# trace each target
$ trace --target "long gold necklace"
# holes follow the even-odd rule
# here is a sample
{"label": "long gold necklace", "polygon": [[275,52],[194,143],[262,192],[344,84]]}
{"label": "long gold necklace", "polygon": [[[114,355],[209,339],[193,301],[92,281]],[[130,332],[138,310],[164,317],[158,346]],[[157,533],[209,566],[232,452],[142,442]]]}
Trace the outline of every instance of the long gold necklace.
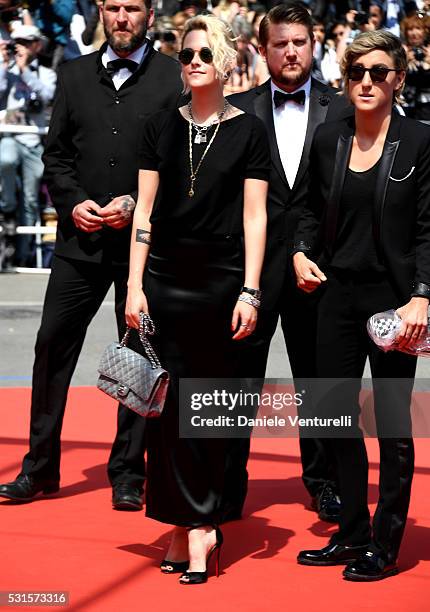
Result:
{"label": "long gold necklace", "polygon": [[[199,136],[199,129],[196,125],[192,113],[191,103],[188,104],[188,110],[191,121],[189,121],[189,151],[190,173],[190,187],[188,194],[190,198],[194,196],[194,183],[201,165],[217,134],[223,118],[227,110],[229,103],[225,99],[223,110],[218,115],[218,122],[213,135],[210,140],[205,149],[195,169],[193,166],[193,151],[192,134],[193,126],[195,127]],[[203,141],[199,138],[199,142]]]}

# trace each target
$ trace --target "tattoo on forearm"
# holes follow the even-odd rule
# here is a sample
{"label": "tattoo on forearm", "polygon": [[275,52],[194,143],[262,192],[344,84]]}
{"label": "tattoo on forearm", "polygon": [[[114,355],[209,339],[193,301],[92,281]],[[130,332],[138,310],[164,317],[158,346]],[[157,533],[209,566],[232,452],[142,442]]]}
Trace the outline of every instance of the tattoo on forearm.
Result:
{"label": "tattoo on forearm", "polygon": [[136,232],[136,242],[140,242],[149,245],[151,244],[151,232],[141,229],[137,229]]}
{"label": "tattoo on forearm", "polygon": [[131,218],[136,204],[134,200],[131,196],[127,195],[125,196],[124,196],[121,202],[121,215],[124,220],[129,221]]}

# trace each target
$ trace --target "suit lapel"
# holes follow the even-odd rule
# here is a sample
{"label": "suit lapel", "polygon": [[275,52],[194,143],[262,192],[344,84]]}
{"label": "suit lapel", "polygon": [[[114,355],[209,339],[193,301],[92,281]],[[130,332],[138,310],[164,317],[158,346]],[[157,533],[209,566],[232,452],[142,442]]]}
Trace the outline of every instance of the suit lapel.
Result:
{"label": "suit lapel", "polygon": [[375,244],[381,257],[381,252],[382,242],[381,229],[385,203],[389,180],[393,166],[396,154],[400,144],[400,138],[401,118],[395,111],[392,116],[389,128],[382,152],[378,173],[376,181],[373,214],[373,231]]}
{"label": "suit lapel", "polygon": [[[331,256],[336,236],[340,201],[347,169],[349,164],[355,128],[354,117],[345,120],[345,126],[338,138],[333,177],[328,201],[325,236],[325,242],[328,254]],[[382,153],[376,182],[373,212],[373,233],[377,250],[381,256],[382,241],[381,230],[389,179],[395,159],[396,154],[400,144],[400,135],[402,118],[394,112],[392,117]]]}
{"label": "suit lapel", "polygon": [[273,118],[272,101],[270,79],[257,90],[257,95],[254,103],[255,113],[263,122],[266,126],[270,144],[272,162],[286,186],[289,188],[279,153],[276,136]]}
{"label": "suit lapel", "polygon": [[328,200],[325,234],[325,243],[328,254],[331,257],[334,244],[336,237],[340,201],[342,194],[346,173],[349,163],[353,141],[354,129],[354,122],[351,120],[345,122],[345,128],[338,138],[332,181]]}
{"label": "suit lapel", "polygon": [[111,76],[108,73],[102,62],[102,57],[107,47],[107,42],[104,42],[100,48],[97,54],[96,59],[97,71],[100,81],[111,88],[115,89]]}
{"label": "suit lapel", "polygon": [[321,95],[329,89],[325,85],[321,84],[316,80],[312,78],[310,93],[309,110],[307,126],[304,145],[300,162],[293,189],[297,187],[308,169],[310,149],[315,131],[319,124],[325,121],[328,109],[327,96]]}

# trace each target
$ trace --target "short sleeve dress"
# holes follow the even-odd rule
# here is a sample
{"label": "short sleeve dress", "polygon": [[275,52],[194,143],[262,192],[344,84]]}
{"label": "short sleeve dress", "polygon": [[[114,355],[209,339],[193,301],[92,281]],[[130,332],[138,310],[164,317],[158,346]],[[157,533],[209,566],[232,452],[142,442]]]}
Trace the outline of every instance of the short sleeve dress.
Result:
{"label": "short sleeve dress", "polygon": [[[220,523],[222,519],[222,504],[225,468],[227,459],[225,441],[221,439],[187,439],[178,437],[179,378],[233,378],[236,374],[236,344],[232,340],[231,317],[244,280],[243,217],[244,182],[246,178],[268,181],[270,169],[270,149],[264,125],[257,117],[244,113],[222,122],[214,139],[202,161],[194,185],[194,195],[190,198],[189,124],[177,109],[157,113],[146,122],[140,145],[140,168],[159,172],[160,182],[151,217],[152,241],[144,283],[149,309],[158,331],[154,343],[162,364],[169,372],[171,379],[165,407],[161,418],[148,420],[148,462],[146,496],[146,515],[160,521],[185,527]],[[193,131],[193,165],[195,169],[216,129],[214,124],[207,130],[207,143],[195,144]]]}

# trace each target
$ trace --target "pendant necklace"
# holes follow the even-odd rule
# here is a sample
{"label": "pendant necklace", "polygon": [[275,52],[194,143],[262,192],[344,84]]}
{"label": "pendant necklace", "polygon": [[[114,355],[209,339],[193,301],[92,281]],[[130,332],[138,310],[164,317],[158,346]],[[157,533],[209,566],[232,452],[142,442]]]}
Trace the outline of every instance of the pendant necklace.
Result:
{"label": "pendant necklace", "polygon": [[194,183],[201,165],[215,138],[218,132],[220,125],[228,107],[229,103],[225,99],[223,109],[218,115],[218,121],[214,133],[206,147],[195,169],[193,166],[193,144],[192,140],[193,130],[193,126],[197,132],[194,141],[195,144],[207,143],[207,130],[209,126],[204,126],[200,127],[195,124],[192,112],[191,102],[188,103],[188,111],[191,121],[189,121],[189,152],[190,174],[190,187],[188,194],[190,198],[194,196]]}
{"label": "pendant necklace", "polygon": [[[216,123],[216,119],[209,125],[200,126],[196,124],[192,112],[192,106],[190,101],[187,106],[188,111],[191,122],[193,127],[196,131],[196,135],[194,139],[194,144],[205,144],[207,141],[207,131],[212,125]],[[218,121],[219,119],[220,112],[218,115]],[[222,112],[224,114],[224,108]]]}

